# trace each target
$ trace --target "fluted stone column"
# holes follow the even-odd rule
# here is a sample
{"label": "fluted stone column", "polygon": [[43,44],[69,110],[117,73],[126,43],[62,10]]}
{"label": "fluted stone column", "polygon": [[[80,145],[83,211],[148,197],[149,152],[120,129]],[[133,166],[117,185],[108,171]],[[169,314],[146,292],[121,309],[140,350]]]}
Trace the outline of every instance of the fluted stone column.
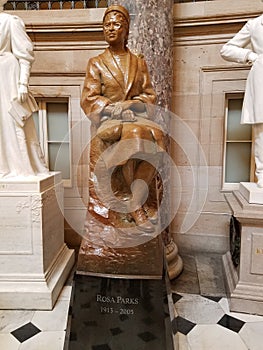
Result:
{"label": "fluted stone column", "polygon": [[[164,112],[169,110],[171,104],[173,64],[172,62],[173,56],[172,50],[173,36],[173,0],[111,0],[110,5],[116,4],[121,5],[127,8],[130,14],[131,21],[130,26],[129,42],[128,46],[134,52],[144,55],[147,62],[152,82],[157,95],[157,105],[161,107],[160,112],[156,116],[156,122],[164,127],[164,129],[169,128],[169,113]],[[168,229],[163,234],[164,244],[165,242],[168,271],[169,278],[172,279],[178,276],[182,270],[183,266],[182,260],[178,253],[177,247],[170,234]],[[165,176],[167,181],[169,176]],[[170,207],[168,202],[167,207]]]}

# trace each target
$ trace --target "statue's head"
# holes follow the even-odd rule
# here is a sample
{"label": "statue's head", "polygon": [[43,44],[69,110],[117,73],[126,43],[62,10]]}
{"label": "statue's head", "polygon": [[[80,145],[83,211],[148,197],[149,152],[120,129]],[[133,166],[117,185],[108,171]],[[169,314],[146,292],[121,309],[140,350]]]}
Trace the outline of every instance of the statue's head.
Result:
{"label": "statue's head", "polygon": [[124,45],[126,46],[128,41],[129,27],[130,17],[128,12],[125,7],[124,7],[120,5],[110,5],[106,10],[103,17],[103,24],[104,34],[107,42],[110,43],[111,40],[108,35],[108,31],[111,26],[114,26],[114,29],[119,32],[119,36],[123,35],[124,41]]}

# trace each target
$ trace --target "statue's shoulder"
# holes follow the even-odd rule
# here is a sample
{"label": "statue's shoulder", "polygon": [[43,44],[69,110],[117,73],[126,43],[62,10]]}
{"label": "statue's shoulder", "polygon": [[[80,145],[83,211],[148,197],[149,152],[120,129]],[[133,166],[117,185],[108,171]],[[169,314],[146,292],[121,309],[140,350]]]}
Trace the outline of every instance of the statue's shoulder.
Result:
{"label": "statue's shoulder", "polygon": [[1,21],[5,21],[12,20],[10,19],[14,16],[4,12],[0,12],[0,15]]}
{"label": "statue's shoulder", "polygon": [[263,14],[257,17],[253,18],[252,18],[247,21],[247,25],[252,27],[256,26],[261,25],[263,24]]}
{"label": "statue's shoulder", "polygon": [[19,16],[11,14],[4,12],[0,12],[0,17],[1,19],[12,20],[20,20],[21,22],[21,18]]}
{"label": "statue's shoulder", "polygon": [[139,52],[135,49],[129,49],[130,53],[136,57],[138,59],[144,59],[144,55],[140,52]]}
{"label": "statue's shoulder", "polygon": [[98,62],[99,64],[102,60],[102,59],[101,55],[103,54],[99,54],[99,55],[89,58],[88,62],[90,66],[94,65],[98,65]]}
{"label": "statue's shoulder", "polygon": [[24,26],[24,23],[20,17],[16,15],[8,14],[10,13],[1,12],[0,14],[1,22],[6,24],[6,25],[10,24],[10,25],[14,24],[15,26],[16,22],[18,22]]}
{"label": "statue's shoulder", "polygon": [[107,49],[105,50],[97,56],[94,57],[94,59],[98,60],[102,60],[106,57],[108,56],[108,50]]}
{"label": "statue's shoulder", "polygon": [[107,55],[105,55],[105,50],[104,52],[96,56],[94,56],[88,59],[87,69],[94,69],[103,70],[105,67],[105,62],[109,62],[108,61]]}

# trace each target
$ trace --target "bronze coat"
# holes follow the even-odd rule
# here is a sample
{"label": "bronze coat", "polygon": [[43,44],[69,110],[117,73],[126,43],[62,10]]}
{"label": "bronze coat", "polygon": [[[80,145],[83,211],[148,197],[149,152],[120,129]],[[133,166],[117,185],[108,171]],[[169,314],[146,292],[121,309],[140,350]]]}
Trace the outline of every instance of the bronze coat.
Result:
{"label": "bronze coat", "polygon": [[109,49],[106,49],[103,53],[96,57],[90,59],[87,66],[86,75],[81,101],[81,106],[86,115],[90,118],[92,122],[98,125],[102,116],[102,112],[105,107],[110,104],[134,99],[139,100],[145,103],[155,104],[156,96],[152,88],[146,63],[144,59],[133,54],[128,49],[129,59],[127,77],[124,77],[118,66],[114,60]]}

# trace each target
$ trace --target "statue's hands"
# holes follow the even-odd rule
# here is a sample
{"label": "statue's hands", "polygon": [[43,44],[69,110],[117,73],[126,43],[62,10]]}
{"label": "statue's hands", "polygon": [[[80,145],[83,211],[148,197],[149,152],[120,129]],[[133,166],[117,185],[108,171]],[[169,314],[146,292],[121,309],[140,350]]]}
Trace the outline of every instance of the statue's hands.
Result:
{"label": "statue's hands", "polygon": [[125,100],[127,101],[118,102],[114,104],[106,106],[107,107],[103,110],[106,114],[110,114],[111,119],[121,119],[125,121],[135,121],[136,119],[134,115],[134,113],[141,113],[145,111],[145,106],[141,101],[135,100]]}
{"label": "statue's hands", "polygon": [[144,103],[138,100],[134,99],[135,100],[127,100],[123,102],[122,101],[122,106],[123,110],[131,110],[135,113],[141,113],[145,111],[145,107]]}
{"label": "statue's hands", "polygon": [[123,109],[122,106],[122,102],[117,102],[114,106],[111,111],[111,118],[114,119],[121,119]]}
{"label": "statue's hands", "polygon": [[247,57],[247,61],[249,64],[253,64],[257,59],[259,56],[257,53],[251,51],[251,53],[250,51]]}
{"label": "statue's hands", "polygon": [[135,115],[134,114],[132,110],[126,110],[122,112],[122,119],[123,121],[132,122],[136,121]]}
{"label": "statue's hands", "polygon": [[18,100],[22,103],[26,101],[28,97],[28,87],[25,85],[21,85],[23,84],[19,85],[18,92]]}

